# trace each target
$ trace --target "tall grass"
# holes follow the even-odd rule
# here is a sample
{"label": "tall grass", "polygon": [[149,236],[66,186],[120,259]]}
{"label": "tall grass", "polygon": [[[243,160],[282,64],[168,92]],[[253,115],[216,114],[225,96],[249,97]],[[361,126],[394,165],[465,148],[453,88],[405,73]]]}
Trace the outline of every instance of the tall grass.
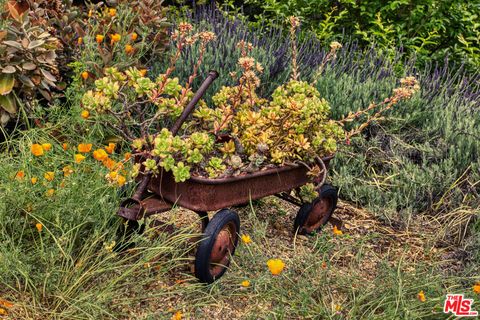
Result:
{"label": "tall grass", "polygon": [[[130,307],[146,299],[166,300],[178,294],[196,291],[200,288],[194,285],[182,289],[171,280],[173,276],[182,274],[189,261],[187,254],[193,249],[191,239],[195,231],[191,228],[183,229],[172,236],[158,235],[150,228],[142,235],[136,235],[132,240],[136,247],[125,252],[116,252],[111,249],[119,238],[116,230],[122,230],[123,225],[115,215],[120,199],[117,188],[108,185],[105,179],[105,170],[88,155],[86,160],[79,164],[74,163],[73,158],[79,137],[70,137],[68,150],[64,151],[61,144],[52,137],[53,130],[31,130],[21,134],[18,140],[12,141],[0,160],[0,256],[0,298],[14,302],[14,307],[8,312],[14,319],[107,319],[138,312]],[[53,149],[37,159],[30,152],[30,144],[50,142]],[[43,178],[46,171],[55,171],[55,179],[50,182]],[[74,173],[64,178],[62,169],[68,164]],[[39,180],[35,185],[30,181],[33,176]],[[45,193],[51,189],[55,190],[52,197]],[[89,136],[81,140],[92,141],[95,137]],[[21,170],[26,175],[22,178],[16,174]],[[170,313],[166,310],[162,310],[164,317]]]}

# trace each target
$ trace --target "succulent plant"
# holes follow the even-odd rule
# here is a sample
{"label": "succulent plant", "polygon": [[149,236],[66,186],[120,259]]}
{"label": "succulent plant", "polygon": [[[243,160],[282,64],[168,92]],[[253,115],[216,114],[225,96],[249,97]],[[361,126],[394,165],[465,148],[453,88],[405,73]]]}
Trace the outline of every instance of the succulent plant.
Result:
{"label": "succulent plant", "polygon": [[6,30],[0,31],[0,124],[4,125],[13,116],[17,113],[19,106],[18,101],[23,100],[26,108],[31,107],[29,102],[40,93],[46,100],[51,100],[53,91],[57,86],[58,77],[57,56],[56,52],[61,46],[57,38],[53,37],[50,33],[40,26],[32,25],[29,16],[26,12],[20,15],[14,13],[12,18],[8,23]]}

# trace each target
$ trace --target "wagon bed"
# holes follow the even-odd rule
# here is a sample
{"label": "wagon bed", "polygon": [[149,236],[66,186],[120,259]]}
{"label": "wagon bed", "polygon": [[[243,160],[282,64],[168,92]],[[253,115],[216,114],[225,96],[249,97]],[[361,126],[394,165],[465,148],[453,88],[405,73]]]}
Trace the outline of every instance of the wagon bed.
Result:
{"label": "wagon bed", "polygon": [[[292,190],[304,185],[312,180],[307,175],[308,169],[302,165],[287,165],[275,168],[270,168],[265,170],[238,176],[214,179],[199,177],[192,177],[184,182],[176,183],[171,172],[164,172],[151,180],[149,190],[161,197],[163,201],[168,202],[195,211],[213,211],[233,206],[244,204],[250,201]],[[326,167],[333,156],[329,156],[322,159]],[[316,177],[320,181],[324,177]],[[326,175],[325,171],[322,175]]]}

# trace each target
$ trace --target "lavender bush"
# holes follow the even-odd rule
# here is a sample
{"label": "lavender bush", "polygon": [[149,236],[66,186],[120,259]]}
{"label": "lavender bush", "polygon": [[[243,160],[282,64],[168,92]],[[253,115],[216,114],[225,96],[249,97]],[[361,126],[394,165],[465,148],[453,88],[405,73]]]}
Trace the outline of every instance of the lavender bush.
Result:
{"label": "lavender bush", "polygon": [[[459,207],[474,208],[479,206],[480,180],[480,74],[467,73],[463,65],[451,65],[446,60],[443,66],[431,64],[422,69],[417,69],[415,59],[401,63],[402,49],[398,49],[397,55],[393,60],[373,47],[368,50],[360,50],[355,42],[345,42],[335,59],[327,63],[317,82],[318,90],[331,104],[334,117],[339,118],[348,112],[367,106],[370,102],[383,100],[397,84],[400,77],[413,74],[420,80],[422,93],[408,102],[402,103],[390,112],[388,121],[370,127],[364,135],[352,141],[352,146],[346,148],[337,155],[331,176],[333,183],[340,187],[342,197],[368,207],[387,219],[405,222],[414,214],[423,213],[438,215]],[[218,39],[207,50],[201,75],[212,69],[219,71],[221,76],[209,92],[213,93],[222,85],[231,84],[230,71],[235,70],[238,57],[234,48],[241,39],[253,43],[256,48],[252,55],[266,68],[262,78],[262,95],[269,95],[275,87],[290,76],[289,40],[287,35],[280,29],[261,27],[252,30],[239,20],[225,15],[213,7],[204,7],[191,14],[188,18],[197,28],[213,31]],[[299,44],[298,60],[302,79],[310,81],[329,50],[328,45],[306,35]],[[194,50],[184,55],[177,65],[177,77],[186,78],[197,56]]]}

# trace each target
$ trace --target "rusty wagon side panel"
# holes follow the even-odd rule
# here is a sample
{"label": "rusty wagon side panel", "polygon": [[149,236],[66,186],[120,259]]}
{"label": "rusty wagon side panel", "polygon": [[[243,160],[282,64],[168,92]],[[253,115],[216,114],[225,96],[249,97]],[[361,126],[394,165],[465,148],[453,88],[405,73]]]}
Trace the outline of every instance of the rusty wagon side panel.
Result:
{"label": "rusty wagon side panel", "polygon": [[[171,172],[163,172],[159,175],[151,180],[149,187],[150,190],[161,197],[166,201],[191,210],[199,212],[206,211],[213,211],[228,207],[247,203],[251,200],[255,200],[267,196],[297,188],[311,181],[307,175],[308,169],[301,165],[297,166],[284,166],[235,177],[230,177],[218,179],[213,179],[193,177],[182,183],[176,183],[173,178]],[[326,157],[322,159],[327,167],[332,157]]]}

